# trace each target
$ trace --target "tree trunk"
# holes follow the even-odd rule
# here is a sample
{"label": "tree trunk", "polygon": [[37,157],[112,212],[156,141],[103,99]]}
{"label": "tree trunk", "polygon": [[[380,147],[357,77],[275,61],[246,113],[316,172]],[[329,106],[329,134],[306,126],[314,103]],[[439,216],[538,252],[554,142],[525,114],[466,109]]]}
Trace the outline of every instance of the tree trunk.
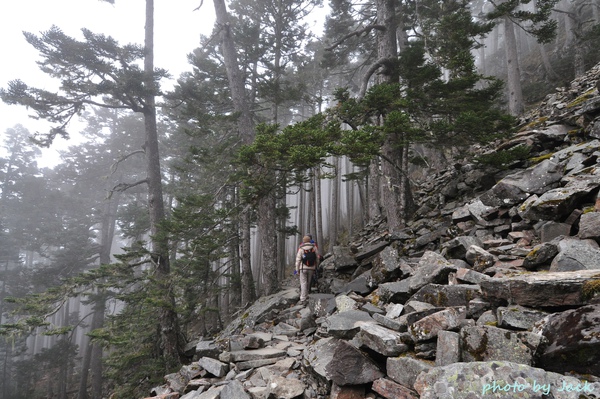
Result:
{"label": "tree trunk", "polygon": [[505,48],[507,67],[507,79],[508,97],[509,113],[514,116],[516,116],[522,113],[524,108],[522,91],[520,79],[520,70],[518,56],[516,39],[514,29],[514,25],[510,18],[507,15],[504,19],[505,39]]}
{"label": "tree trunk", "polygon": [[330,225],[329,242],[329,250],[333,249],[333,246],[337,245],[339,229],[339,209],[340,203],[339,199],[340,185],[339,181],[340,179],[340,161],[339,157],[334,157],[334,167],[335,175],[332,181],[332,186],[331,203],[330,210],[331,208],[329,227]]}
{"label": "tree trunk", "polygon": [[277,248],[276,222],[275,213],[276,199],[273,190],[262,197],[258,206],[258,229],[260,233],[262,256],[262,266],[264,281],[262,291],[264,295],[270,295],[276,293],[279,288],[279,284],[277,276],[276,252]]}
{"label": "tree trunk", "polygon": [[[231,95],[235,110],[238,115],[237,125],[239,134],[243,144],[250,144],[254,138],[254,124],[251,117],[250,109],[245,90],[243,77],[238,63],[235,46],[231,34],[229,16],[224,0],[213,0],[215,11],[216,21],[220,29],[221,43],[221,49],[230,87]],[[244,306],[253,302],[256,298],[256,294],[254,281],[252,273],[250,247],[250,229],[251,225],[250,214],[250,209],[247,208],[241,215],[241,245],[240,245],[242,268],[242,301]]]}
{"label": "tree trunk", "polygon": [[[143,111],[146,137],[145,148],[147,164],[148,202],[152,247],[152,252],[151,256],[157,270],[156,277],[157,284],[163,297],[158,319],[160,327],[160,350],[168,369],[180,365],[181,346],[179,340],[179,326],[175,306],[174,294],[170,282],[170,266],[168,244],[168,239],[160,227],[165,217],[163,198],[156,117],[155,99],[154,94],[148,94],[145,99],[145,107]],[[144,67],[147,88],[154,88],[153,74],[154,70],[154,0],[146,0],[145,48]]]}
{"label": "tree trunk", "polygon": [[[401,183],[399,169],[403,166],[397,162],[402,159],[398,149],[401,148],[401,132],[395,132],[386,134],[381,151],[383,157],[381,168],[384,181],[382,187],[382,206],[386,213],[388,227],[393,231],[403,226],[404,210],[400,198],[407,195],[400,190],[410,188]],[[377,21],[379,25],[385,26],[385,30],[377,32],[378,54],[378,59],[397,59],[397,47],[395,2],[391,0],[377,0]],[[393,83],[399,80],[397,73],[380,74],[378,83]],[[382,117],[379,123],[383,123]]]}
{"label": "tree trunk", "polygon": [[379,183],[380,179],[379,160],[372,160],[369,165],[369,171],[366,184],[368,203],[368,208],[367,220],[371,221],[376,219],[381,216],[380,198],[380,185]]}
{"label": "tree trunk", "polygon": [[[315,173],[315,187],[316,209],[316,226],[315,237],[318,245],[324,245],[323,236],[323,222],[322,205],[321,184],[320,171],[320,167],[317,167]],[[321,250],[322,255],[325,247],[319,247]]]}

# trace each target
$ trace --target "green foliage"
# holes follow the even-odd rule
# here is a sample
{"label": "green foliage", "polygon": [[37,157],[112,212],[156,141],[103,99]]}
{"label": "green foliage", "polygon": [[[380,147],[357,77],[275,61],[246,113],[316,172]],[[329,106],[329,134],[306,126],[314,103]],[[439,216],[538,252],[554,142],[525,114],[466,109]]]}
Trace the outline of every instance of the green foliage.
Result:
{"label": "green foliage", "polygon": [[525,160],[528,158],[530,150],[529,146],[519,145],[506,150],[497,151],[476,157],[475,161],[480,164],[490,166],[499,169],[506,169],[515,162]]}
{"label": "green foliage", "polygon": [[535,12],[522,9],[520,5],[527,5],[531,0],[509,0],[504,2],[495,4],[495,8],[485,16],[490,20],[499,20],[506,16],[514,20],[526,31],[536,37],[539,43],[550,43],[556,36],[557,21],[549,18],[559,0],[538,0],[535,4]]}
{"label": "green foliage", "polygon": [[66,35],[58,27],[54,26],[39,36],[25,32],[25,38],[41,55],[43,60],[39,62],[41,70],[50,76],[60,80],[61,88],[58,93],[31,87],[20,80],[9,81],[8,88],[0,90],[0,97],[6,103],[23,105],[33,110],[38,118],[44,119],[54,124],[50,131],[41,135],[36,135],[36,140],[40,145],[49,146],[57,135],[68,138],[66,127],[71,120],[90,106],[99,106],[118,109],[126,108],[136,112],[144,112],[146,108],[144,97],[159,92],[159,80],[169,75],[165,70],[156,69],[153,75],[148,77],[138,65],[145,55],[142,46],[132,44],[121,46],[112,38],[83,29],[84,41],[79,41]]}
{"label": "green foliage", "polygon": [[257,126],[255,140],[251,145],[243,146],[240,151],[238,161],[245,172],[241,175],[235,176],[244,182],[245,190],[242,194],[247,201],[252,202],[274,189],[272,178],[274,173],[278,173],[280,178],[286,178],[288,184],[294,185],[306,180],[305,172],[311,168],[320,166],[328,155],[336,154],[336,143],[340,137],[340,130],[338,124],[328,120],[324,114],[318,114],[308,120],[287,126],[280,132],[276,125],[261,124]]}

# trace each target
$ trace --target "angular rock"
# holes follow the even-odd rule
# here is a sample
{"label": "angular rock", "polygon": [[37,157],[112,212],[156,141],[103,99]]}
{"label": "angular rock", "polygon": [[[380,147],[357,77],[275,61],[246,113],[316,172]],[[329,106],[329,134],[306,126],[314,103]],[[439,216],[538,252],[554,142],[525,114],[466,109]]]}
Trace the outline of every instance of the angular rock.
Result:
{"label": "angular rock", "polygon": [[332,337],[350,339],[354,337],[359,332],[361,323],[373,323],[375,322],[371,316],[367,312],[356,310],[350,310],[348,311],[339,313],[329,316],[325,322],[325,326],[328,332]]}
{"label": "angular rock", "polygon": [[363,347],[366,347],[385,356],[397,356],[402,353],[407,352],[410,348],[403,341],[403,336],[399,332],[371,323],[365,323],[360,326],[360,330],[356,337]]}
{"label": "angular rock", "polygon": [[[596,189],[600,186],[600,179],[597,175],[584,178],[575,179],[566,186],[547,191],[536,200],[531,203],[529,208],[525,211],[523,216],[528,219],[536,221],[539,220],[556,220],[562,215],[569,214],[575,209],[578,204],[578,200]],[[600,169],[598,172],[600,176]]]}
{"label": "angular rock", "polygon": [[462,350],[461,359],[466,362],[479,361],[488,361],[492,360],[513,362],[522,364],[533,365],[534,357],[538,348],[543,341],[542,335],[526,332],[511,332],[507,330],[491,326],[467,326],[460,331],[461,345]]}
{"label": "angular rock", "polygon": [[462,321],[466,315],[466,308],[462,307],[457,308],[449,308],[425,317],[422,319],[409,326],[409,330],[415,342],[425,341],[437,337],[439,331],[455,329],[460,326]]}
{"label": "angular rock", "polygon": [[581,215],[579,223],[579,228],[578,237],[582,239],[589,239],[600,240],[600,212],[589,212]]}
{"label": "angular rock", "polygon": [[437,339],[435,366],[443,366],[454,363],[459,362],[461,354],[460,347],[460,336],[458,333],[449,331],[439,331]]}
{"label": "angular rock", "polygon": [[458,268],[455,277],[460,281],[466,282],[472,284],[478,285],[481,281],[490,279],[490,277],[482,273],[480,273],[471,269],[465,268]]}
{"label": "angular rock", "polygon": [[441,255],[431,251],[426,251],[419,261],[418,265],[411,276],[407,279],[395,282],[381,284],[378,289],[380,298],[386,302],[395,302],[404,303],[411,295],[424,286],[431,283],[442,283],[446,282],[450,273],[456,271],[456,267]]}
{"label": "angular rock", "polygon": [[331,388],[331,392],[330,399],[363,399],[365,396],[365,390],[366,390],[364,385],[354,386],[338,386],[337,384],[333,383]]}
{"label": "angular rock", "polygon": [[379,253],[385,251],[384,249],[391,243],[387,242],[380,242],[375,244],[369,245],[364,247],[354,254],[354,258],[359,261]]}
{"label": "angular rock", "polygon": [[600,269],[600,249],[595,240],[580,240],[576,238],[566,237],[558,243],[558,249],[559,253],[556,255],[551,263],[550,271],[555,272],[560,272],[582,270]]}
{"label": "angular rock", "polygon": [[[299,300],[299,292],[294,288],[284,290],[272,295],[259,298],[254,304],[224,328],[220,336],[227,337],[240,333],[243,329],[252,328],[264,321],[273,319],[278,310],[287,308]],[[206,353],[202,355],[212,357]]]}
{"label": "angular rock", "polygon": [[473,236],[460,236],[448,241],[441,246],[442,255],[449,259],[465,259],[466,254],[469,248],[473,245],[477,246],[482,247],[483,245],[482,241],[478,238]]}
{"label": "angular rock", "polygon": [[541,308],[565,306],[578,306],[585,305],[589,299],[585,294],[585,286],[599,277],[599,270],[579,270],[581,271],[567,272],[539,273],[519,274],[512,277],[496,278],[481,282],[480,286],[485,298],[493,302],[504,301],[514,304],[535,308]]}
{"label": "angular rock", "polygon": [[559,251],[557,242],[551,241],[553,242],[545,242],[541,244],[536,245],[526,256],[523,263],[523,267],[530,270],[535,269],[540,266],[550,263],[558,253]]}
{"label": "angular rock", "polygon": [[237,380],[231,380],[224,386],[220,393],[219,399],[251,399],[249,394],[245,390],[241,382]]}
{"label": "angular rock", "polygon": [[349,247],[334,246],[332,251],[334,255],[334,267],[336,271],[342,271],[354,268],[358,266],[356,259],[352,255]]}
{"label": "angular rock", "polygon": [[346,342],[335,338],[325,338],[308,347],[304,354],[304,358],[313,372],[341,386],[366,384],[384,376],[376,364],[357,349]]}
{"label": "angular rock", "polygon": [[407,277],[410,273],[412,269],[405,260],[399,258],[398,251],[394,248],[388,246],[379,253],[372,262],[373,266],[370,271],[367,278],[367,283],[369,287],[375,287],[382,283],[403,277]]}
{"label": "angular rock", "polygon": [[[581,374],[588,374],[600,376],[600,304],[594,304],[575,309],[553,314],[547,317],[539,330],[548,341],[548,347],[542,352],[538,365],[548,370],[564,373],[570,371],[574,371]],[[596,285],[596,289],[600,292],[600,278]]]}
{"label": "angular rock", "polygon": [[412,388],[419,374],[430,369],[434,364],[430,362],[414,358],[410,356],[402,356],[400,357],[388,357],[386,361],[386,368],[388,377],[405,387]]}
{"label": "angular rock", "polygon": [[201,341],[197,343],[196,348],[196,355],[200,357],[208,357],[217,358],[221,350],[217,346],[214,341]]}
{"label": "angular rock", "polygon": [[481,297],[482,295],[479,285],[462,284],[450,285],[428,284],[422,288],[409,298],[409,301],[414,301],[425,302],[437,307],[463,306],[467,306],[472,299]]}
{"label": "angular rock", "polygon": [[293,378],[286,378],[279,376],[274,376],[269,380],[267,387],[267,397],[273,397],[279,399],[292,399],[296,398],[300,396],[304,393],[304,384],[300,380]]}
{"label": "angular rock", "polygon": [[[373,382],[372,389],[374,391],[385,398],[390,399],[416,399],[418,398],[415,393],[411,390],[395,382],[385,378],[381,378]],[[361,399],[365,397],[363,396]]]}
{"label": "angular rock", "polygon": [[[414,385],[421,399],[473,399],[477,398],[494,399],[523,398],[532,399],[544,399],[548,398],[563,399],[578,399],[595,398],[600,389],[600,383],[590,384],[573,377],[566,376],[521,364],[507,362],[492,361],[486,362],[456,363],[442,367],[436,367],[419,375]],[[580,393],[575,390],[568,392],[565,388],[569,386],[573,388],[580,386]],[[583,392],[585,386],[586,392]]]}
{"label": "angular rock", "polygon": [[543,161],[534,167],[515,173],[504,178],[491,189],[479,197],[482,203],[489,206],[511,206],[522,202],[532,194],[541,194],[547,191],[560,181],[564,174],[564,168],[558,163],[550,159]]}
{"label": "angular rock", "polygon": [[504,328],[515,330],[530,330],[533,328],[534,324],[541,320],[548,315],[548,313],[534,309],[522,307],[523,306],[513,305],[515,306],[503,307],[499,307],[497,310],[497,314],[498,326]]}
{"label": "angular rock", "polygon": [[226,375],[229,370],[229,366],[227,364],[223,363],[218,360],[208,357],[199,358],[198,365],[208,372],[216,377],[222,377]]}
{"label": "angular rock", "polygon": [[495,256],[490,253],[482,248],[476,245],[471,245],[468,249],[465,255],[466,261],[472,266],[475,271],[481,272],[494,265],[496,260]]}
{"label": "angular rock", "polygon": [[541,242],[548,242],[553,240],[558,237],[563,236],[569,236],[573,225],[569,224],[550,221],[544,224],[540,229],[540,238]]}
{"label": "angular rock", "polygon": [[229,361],[233,362],[237,362],[253,360],[258,360],[268,358],[277,358],[286,355],[285,351],[273,348],[260,348],[262,349],[251,350],[233,351],[229,353]]}

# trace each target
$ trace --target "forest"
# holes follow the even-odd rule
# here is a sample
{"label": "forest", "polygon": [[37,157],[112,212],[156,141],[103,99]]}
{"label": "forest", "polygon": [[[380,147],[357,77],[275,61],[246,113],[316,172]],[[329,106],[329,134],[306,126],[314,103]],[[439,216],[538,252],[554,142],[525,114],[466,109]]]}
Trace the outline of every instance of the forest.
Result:
{"label": "forest", "polygon": [[[325,254],[373,221],[384,220],[389,231],[399,231],[414,212],[412,193],[421,176],[450,167],[454,159],[477,158],[472,148],[510,135],[523,112],[600,61],[600,2],[596,0],[366,0],[330,0],[323,32],[311,32],[307,22],[323,0],[212,0],[200,7],[215,7],[215,28],[188,54],[189,68],[168,91],[160,86],[167,72],[154,62],[153,0],[146,0],[144,43],[122,44],[108,36],[84,29],[82,40],[68,36],[56,25],[43,32],[24,33],[29,44],[40,54],[39,69],[59,84],[56,92],[30,86],[18,76],[0,89],[0,99],[16,107],[25,107],[48,126],[45,132],[32,133],[19,124],[4,132],[0,157],[0,399],[141,398],[168,373],[191,361],[185,346],[195,338],[212,336],[261,296],[273,294],[292,273],[294,253],[303,234],[311,232]],[[40,149],[77,132],[86,140],[61,152],[61,161],[55,167],[38,168]]]}

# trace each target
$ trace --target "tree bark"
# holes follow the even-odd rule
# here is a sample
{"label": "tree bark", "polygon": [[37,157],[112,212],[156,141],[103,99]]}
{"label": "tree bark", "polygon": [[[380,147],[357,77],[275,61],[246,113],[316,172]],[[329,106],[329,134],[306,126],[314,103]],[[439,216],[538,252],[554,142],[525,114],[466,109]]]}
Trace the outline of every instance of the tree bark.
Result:
{"label": "tree bark", "polygon": [[263,283],[262,291],[264,295],[270,295],[277,292],[279,288],[277,273],[276,253],[277,247],[276,225],[275,210],[276,201],[273,191],[264,196],[259,203],[258,208],[258,228],[260,233],[262,257]]}
{"label": "tree bark", "polygon": [[[145,99],[145,106],[143,111],[146,137],[145,148],[147,165],[148,201],[152,247],[152,259],[156,266],[156,280],[163,297],[158,319],[160,327],[160,350],[168,369],[180,365],[180,355],[183,351],[179,339],[179,326],[175,306],[175,300],[173,291],[170,287],[170,266],[168,244],[168,238],[161,229],[160,225],[165,218],[159,152],[155,100],[154,94],[148,94]],[[154,0],[146,0],[145,46],[144,69],[147,88],[154,88],[155,84],[153,79],[154,67]]]}
{"label": "tree bark", "polygon": [[[220,30],[221,42],[221,49],[230,87],[231,95],[235,110],[238,115],[237,125],[239,134],[243,144],[251,144],[254,138],[254,124],[251,116],[249,103],[247,97],[244,86],[244,80],[238,63],[235,46],[232,37],[229,16],[224,0],[213,0],[215,10],[216,22]],[[256,299],[256,294],[254,281],[252,271],[250,247],[250,228],[251,224],[250,215],[250,209],[246,209],[241,216],[241,242],[240,246],[242,269],[242,301],[244,306],[252,302]]]}
{"label": "tree bark", "polygon": [[520,79],[520,70],[518,56],[516,39],[514,29],[514,24],[508,16],[504,16],[505,42],[505,50],[507,66],[507,79],[508,97],[509,113],[514,116],[516,116],[522,113],[524,108],[522,91]]}

